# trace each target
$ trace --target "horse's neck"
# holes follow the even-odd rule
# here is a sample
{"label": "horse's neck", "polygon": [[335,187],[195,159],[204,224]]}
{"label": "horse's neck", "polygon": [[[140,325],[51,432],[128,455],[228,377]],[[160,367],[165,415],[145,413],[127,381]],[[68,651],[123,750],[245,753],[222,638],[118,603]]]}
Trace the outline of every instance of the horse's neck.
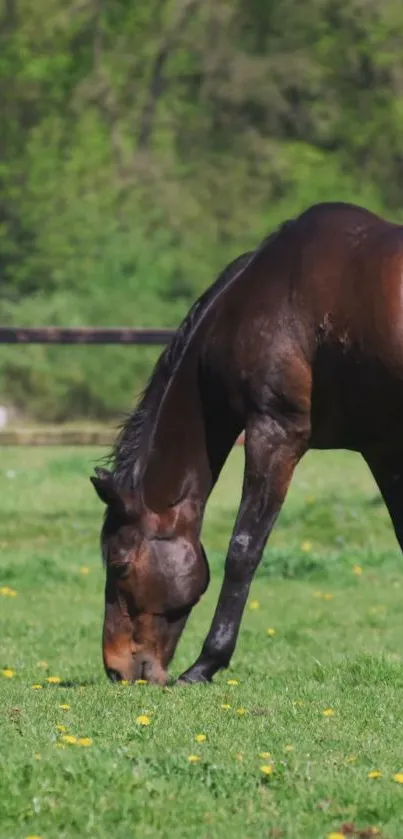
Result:
{"label": "horse's neck", "polygon": [[207,499],[220,473],[228,454],[241,430],[239,422],[232,416],[221,388],[214,387],[211,376],[198,376],[197,359],[193,353],[179,367],[172,379],[163,398],[153,431],[149,449],[142,473],[142,490],[146,505],[155,510],[162,510],[185,497],[192,497],[199,502],[202,515]]}

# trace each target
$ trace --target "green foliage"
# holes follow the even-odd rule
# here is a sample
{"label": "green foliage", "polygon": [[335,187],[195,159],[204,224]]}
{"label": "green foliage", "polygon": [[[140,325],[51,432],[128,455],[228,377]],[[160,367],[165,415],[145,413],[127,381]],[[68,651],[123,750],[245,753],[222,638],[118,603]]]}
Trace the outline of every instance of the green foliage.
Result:
{"label": "green foliage", "polygon": [[[176,325],[193,300],[234,256],[253,246],[279,222],[318,200],[353,200],[401,219],[403,105],[401,55],[403,8],[399,0],[378,3],[353,0],[169,0],[106,3],[57,0],[2,0],[0,7],[0,93],[2,104],[2,146],[0,164],[0,318],[3,323],[83,325],[87,324]],[[4,397],[19,410],[49,420],[73,416],[110,416],[126,409],[148,373],[150,356],[142,350],[57,351],[53,349],[13,350],[1,354],[0,383]]]}
{"label": "green foliage", "polygon": [[[212,685],[169,689],[109,685],[103,671],[100,651],[104,575],[97,545],[103,510],[87,479],[93,463],[103,455],[102,450],[4,449],[1,468],[0,542],[2,551],[0,574],[0,793],[0,838],[17,839],[29,836],[102,839],[144,836],[153,839],[226,839],[234,833],[254,839],[324,839],[348,824],[355,826],[355,836],[370,836],[372,827],[385,839],[402,839],[402,789],[392,776],[403,771],[401,742],[402,650],[401,637],[402,559],[388,517],[369,472],[358,456],[347,453],[309,453],[297,469],[295,478],[252,589],[230,670],[217,675]],[[222,576],[225,552],[240,494],[243,452],[239,446],[232,454],[208,504],[203,538],[212,569],[211,586],[190,618],[171,668],[177,676],[196,658],[213,613]],[[93,740],[87,747],[63,742],[65,735]],[[142,728],[135,720],[140,715],[148,715],[151,725]],[[259,767],[273,764],[273,774],[265,777]],[[287,561],[295,579],[284,579]],[[356,562],[364,569],[360,577],[352,573]],[[383,773],[376,781],[367,777],[373,770]],[[188,763],[189,754],[200,757],[199,763]],[[47,682],[49,676],[59,676],[60,684]],[[15,671],[11,679],[2,674],[3,669]],[[205,742],[196,742],[196,734],[206,734]],[[334,716],[322,715],[330,707]]]}

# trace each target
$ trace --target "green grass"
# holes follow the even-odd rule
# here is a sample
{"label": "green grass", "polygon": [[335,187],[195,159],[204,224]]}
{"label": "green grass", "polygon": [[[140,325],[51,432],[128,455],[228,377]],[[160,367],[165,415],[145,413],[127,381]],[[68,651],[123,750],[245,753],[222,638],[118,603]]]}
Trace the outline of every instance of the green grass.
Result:
{"label": "green grass", "polygon": [[[298,468],[285,506],[255,580],[231,669],[218,675],[213,685],[168,689],[108,685],[103,673],[100,652],[104,578],[97,549],[102,511],[87,478],[100,450],[2,449],[0,475],[0,585],[17,590],[17,597],[0,596],[0,667],[16,671],[12,679],[0,675],[0,839],[79,837],[124,839],[128,837],[224,839],[236,834],[241,839],[323,839],[346,823],[354,823],[357,838],[365,828],[377,827],[385,839],[403,839],[403,788],[391,778],[403,769],[403,700],[402,635],[403,563],[387,515],[368,471],[359,458],[345,453],[310,454]],[[224,554],[239,498],[243,452],[235,450],[209,505],[203,536],[213,570],[211,587],[193,614],[171,668],[174,676],[195,660],[210,621],[220,583]],[[72,736],[92,738],[92,746],[67,745],[61,749],[57,725],[65,725]],[[135,722],[141,713],[149,716],[152,724],[143,728]],[[273,760],[274,772],[266,778],[259,768]],[[60,686],[45,682],[48,674],[61,677]],[[383,772],[378,780],[367,779],[371,770]],[[200,755],[200,763],[189,764],[190,754]],[[194,741],[199,732],[207,735],[204,743]],[[334,716],[322,715],[330,707]]]}

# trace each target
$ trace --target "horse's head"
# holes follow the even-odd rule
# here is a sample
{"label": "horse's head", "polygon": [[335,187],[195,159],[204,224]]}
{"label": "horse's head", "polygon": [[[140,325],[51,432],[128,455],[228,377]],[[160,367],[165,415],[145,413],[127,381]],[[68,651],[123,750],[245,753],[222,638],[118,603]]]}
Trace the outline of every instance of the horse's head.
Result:
{"label": "horse's head", "polygon": [[106,671],[110,679],[132,681],[143,679],[153,683],[165,684],[167,678],[167,668],[191,610],[207,587],[209,580],[208,564],[198,534],[196,507],[186,499],[160,515],[146,508],[135,491],[126,492],[117,488],[111,473],[99,469],[91,480],[99,497],[108,506],[102,531],[102,548],[106,569],[105,608],[103,639],[103,658]]}

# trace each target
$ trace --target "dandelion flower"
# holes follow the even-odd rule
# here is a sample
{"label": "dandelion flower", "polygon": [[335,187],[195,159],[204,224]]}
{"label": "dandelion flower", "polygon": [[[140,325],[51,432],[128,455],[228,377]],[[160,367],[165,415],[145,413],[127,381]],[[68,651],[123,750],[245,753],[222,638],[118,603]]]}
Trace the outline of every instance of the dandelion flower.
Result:
{"label": "dandelion flower", "polygon": [[6,668],[1,670],[3,677],[8,678],[13,678],[15,674],[15,671],[9,668]]}
{"label": "dandelion flower", "polygon": [[356,575],[357,576],[359,576],[363,574],[363,569],[360,565],[356,564],[352,567],[352,573]]}
{"label": "dandelion flower", "polygon": [[201,758],[197,755],[191,754],[192,755],[188,755],[188,759],[189,763],[195,763],[200,762]]}
{"label": "dandelion flower", "polygon": [[270,627],[268,628],[267,629],[267,634],[269,637],[273,637],[275,636],[276,632],[275,628],[271,627]]}
{"label": "dandelion flower", "polygon": [[135,684],[142,685],[148,684],[147,680],[143,679],[137,679],[135,682]]}
{"label": "dandelion flower", "polygon": [[46,678],[46,681],[51,684],[60,684],[61,680],[61,677],[57,676],[50,676]]}
{"label": "dandelion flower", "polygon": [[331,708],[327,708],[322,711],[322,715],[326,717],[331,717],[335,715],[335,711]]}
{"label": "dandelion flower", "polygon": [[250,609],[252,610],[256,610],[260,608],[260,604],[258,600],[251,600],[249,606]]}
{"label": "dandelion flower", "polygon": [[367,776],[370,779],[377,779],[382,777],[383,775],[383,773],[377,770],[372,770],[374,771],[370,771]]}
{"label": "dandelion flower", "polygon": [[237,680],[233,679],[229,679],[228,681],[227,679],[227,684],[231,686],[236,686],[240,683]]}
{"label": "dandelion flower", "polygon": [[345,839],[345,834],[342,834],[338,832],[334,832],[327,835],[326,839]]}
{"label": "dandelion flower", "polygon": [[92,746],[93,742],[91,738],[87,737],[77,738],[77,745],[83,746],[84,747],[88,747]]}
{"label": "dandelion flower", "polygon": [[147,726],[149,725],[151,721],[149,717],[146,714],[137,716],[136,721],[139,725],[143,726]]}
{"label": "dandelion flower", "polygon": [[271,753],[269,752],[260,752],[258,756],[262,759],[270,759],[271,757]]}
{"label": "dandelion flower", "polygon": [[274,769],[273,765],[267,764],[268,765],[264,765],[260,766],[260,770],[264,775],[268,776],[272,774],[274,770]]}
{"label": "dandelion flower", "polygon": [[248,712],[246,708],[241,707],[236,709],[236,713],[241,716],[247,714]]}
{"label": "dandelion flower", "polygon": [[76,744],[77,740],[76,736],[65,734],[61,737],[61,740],[64,742],[62,743],[73,745],[71,744]]}
{"label": "dandelion flower", "polygon": [[121,686],[125,687],[129,685],[131,683],[127,680],[121,680],[120,682],[120,686]]}
{"label": "dandelion flower", "polygon": [[397,773],[393,775],[392,778],[396,783],[403,784],[403,773]]}
{"label": "dandelion flower", "polygon": [[58,707],[63,710],[70,710],[70,705],[65,703],[61,704],[60,703]]}
{"label": "dandelion flower", "polygon": [[206,741],[206,735],[202,733],[195,735],[195,741],[199,743]]}
{"label": "dandelion flower", "polygon": [[229,704],[223,704],[221,705],[221,709],[222,709],[226,711],[230,709],[231,707],[231,705]]}
{"label": "dandelion flower", "polygon": [[17,595],[17,591],[7,586],[3,586],[1,587],[0,588],[0,596],[7,597],[16,597]]}
{"label": "dandelion flower", "polygon": [[31,685],[31,688],[35,690],[39,690],[43,688],[43,685],[41,684],[35,684]]}
{"label": "dandelion flower", "polygon": [[90,568],[86,566],[82,566],[79,570],[81,575],[85,576],[89,574],[90,572]]}
{"label": "dandelion flower", "polygon": [[302,542],[300,547],[303,552],[310,552],[312,548],[312,544],[310,541],[306,540]]}
{"label": "dandelion flower", "polygon": [[56,724],[56,729],[58,732],[62,732],[62,733],[67,731],[67,727],[64,725],[62,725],[58,724],[57,726]]}

